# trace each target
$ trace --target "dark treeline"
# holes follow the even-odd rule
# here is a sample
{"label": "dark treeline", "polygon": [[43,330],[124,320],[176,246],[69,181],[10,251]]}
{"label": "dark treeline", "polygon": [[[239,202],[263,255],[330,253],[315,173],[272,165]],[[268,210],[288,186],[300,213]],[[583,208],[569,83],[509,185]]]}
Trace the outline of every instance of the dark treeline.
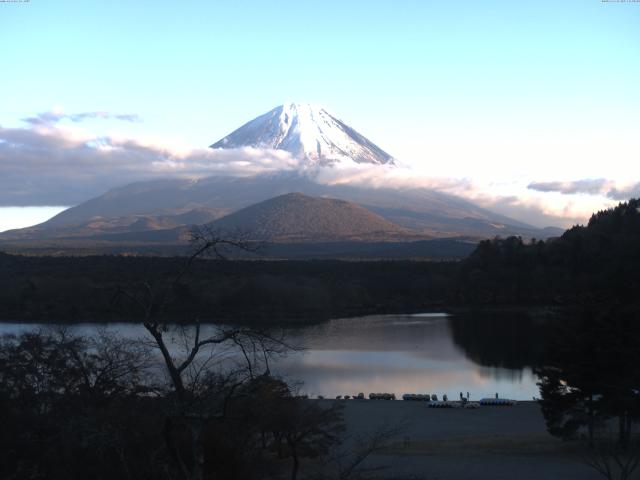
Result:
{"label": "dark treeline", "polygon": [[[166,312],[177,320],[198,314],[205,321],[231,320],[236,322],[321,320],[333,317],[374,313],[408,312],[444,306],[496,307],[541,305],[573,308],[578,305],[625,304],[637,302],[640,278],[637,274],[640,258],[639,201],[633,200],[614,209],[594,214],[586,226],[576,226],[554,240],[526,242],[517,237],[482,241],[466,260],[454,262],[302,260],[298,261],[236,260],[198,260],[181,286],[181,294]],[[115,290],[142,282],[163,282],[184,267],[184,257],[87,256],[83,257],[17,256],[0,253],[0,320],[60,322],[129,320],[112,300]]]}
{"label": "dark treeline", "polygon": [[[522,281],[512,291],[514,295],[526,294],[526,277],[521,273],[534,271],[540,275],[533,280],[547,282],[546,288],[540,285],[535,289],[560,296],[571,308],[562,319],[547,329],[543,365],[535,370],[540,380],[541,406],[550,433],[565,439],[585,439],[588,448],[582,459],[605,478],[631,479],[640,464],[640,438],[636,429],[640,419],[640,304],[637,294],[640,286],[640,201],[632,200],[612,209],[594,214],[586,227],[575,227],[553,242],[523,246],[513,243],[499,255],[503,260],[497,270],[513,268],[509,274],[513,282]],[[491,254],[491,246],[484,245],[485,253]]]}
{"label": "dark treeline", "polygon": [[637,292],[640,288],[640,277],[637,273],[640,265],[640,200],[632,200],[613,209],[594,214],[586,226],[576,226],[566,232],[559,238],[546,241],[533,241],[526,243],[516,237],[483,241],[469,258],[462,263],[457,288],[457,299],[463,303],[497,304],[562,304],[567,305],[628,304],[638,302]]}
{"label": "dark treeline", "polygon": [[[419,310],[450,301],[456,264],[402,261],[356,262],[324,260],[320,261],[261,261],[197,260],[184,280],[173,304],[168,306],[166,314],[178,321],[198,315],[202,321],[225,320],[247,323],[257,321],[304,321],[370,313]],[[114,293],[121,287],[127,288],[142,282],[158,284],[175,275],[184,266],[185,258],[104,256],[86,257],[31,257],[0,254],[0,320],[51,322],[104,321],[130,320],[114,301]]]}
{"label": "dark treeline", "polygon": [[[530,342],[518,342],[517,345],[529,345],[521,355],[532,360],[540,381],[541,407],[550,433],[566,440],[584,440],[586,445],[582,459],[606,479],[631,479],[640,465],[640,436],[637,430],[640,413],[640,274],[640,200],[631,200],[611,209],[594,214],[586,226],[576,226],[554,240],[524,242],[519,238],[497,239],[483,242],[460,267],[456,298],[465,303],[492,305],[563,305],[557,320],[543,325],[528,321],[508,322],[493,321],[473,324],[473,320],[455,319],[453,325],[454,340],[468,349],[483,338],[485,345],[469,354],[482,364],[507,364],[510,357],[509,338],[529,336]],[[496,348],[501,350],[497,357],[491,354]]]}

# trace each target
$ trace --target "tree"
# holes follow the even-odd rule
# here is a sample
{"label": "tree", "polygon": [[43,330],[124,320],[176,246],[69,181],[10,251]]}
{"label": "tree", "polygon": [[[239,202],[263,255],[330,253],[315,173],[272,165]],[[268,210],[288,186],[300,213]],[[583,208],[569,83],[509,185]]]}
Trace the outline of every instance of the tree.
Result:
{"label": "tree", "polygon": [[297,477],[301,459],[322,457],[338,442],[343,420],[337,406],[320,405],[297,397],[286,383],[270,375],[270,359],[292,349],[278,333],[241,327],[201,325],[197,318],[186,314],[183,322],[171,323],[164,314],[171,305],[171,315],[191,295],[185,278],[196,261],[208,253],[221,259],[223,247],[243,247],[242,243],[225,240],[206,232],[206,236],[196,237],[195,250],[178,272],[158,281],[142,281],[133,288],[119,288],[113,300],[128,313],[136,311],[148,338],[132,342],[101,332],[94,338],[73,335],[68,331],[29,333],[19,337],[6,337],[0,344],[0,476],[14,478],[97,478],[168,478],[263,478],[290,468],[292,477]]}
{"label": "tree", "polygon": [[[241,239],[231,239],[220,236],[217,232],[203,227],[195,230],[192,234],[193,253],[188,257],[182,269],[173,277],[159,286],[142,281],[136,290],[119,289],[114,298],[128,300],[128,307],[136,310],[141,317],[142,323],[160,353],[171,384],[172,407],[167,413],[164,426],[164,434],[168,450],[185,478],[200,480],[204,475],[205,455],[202,439],[203,430],[215,422],[226,417],[228,404],[240,386],[256,376],[260,369],[269,373],[269,357],[283,354],[292,349],[284,340],[283,336],[260,330],[244,328],[215,328],[205,335],[198,318],[190,318],[177,325],[167,322],[163,316],[165,308],[172,302],[179,301],[187,287],[182,282],[195,262],[206,255],[222,260],[229,249],[251,250],[253,246]],[[230,345],[236,347],[244,361],[243,366],[236,365],[223,371],[212,372],[210,363],[217,350]],[[187,461],[178,447],[176,439],[177,422],[189,431],[190,453]],[[181,348],[181,355],[171,348],[177,343]],[[179,341],[172,344],[171,335],[179,335]]]}
{"label": "tree", "polygon": [[626,480],[630,479],[640,464],[640,443],[633,441],[624,447],[617,443],[606,440],[599,440],[582,457],[584,462],[608,480]]}
{"label": "tree", "polygon": [[323,404],[294,394],[291,387],[283,381],[267,375],[259,375],[239,389],[237,399],[230,408],[245,416],[247,421],[259,430],[262,449],[271,449],[279,459],[291,458],[290,478],[295,480],[298,476],[302,459],[316,459],[326,456],[332,448],[339,444],[344,430],[342,404],[336,402]]}
{"label": "tree", "polygon": [[284,402],[287,409],[286,416],[281,418],[279,429],[286,441],[292,461],[291,480],[297,480],[301,457],[316,458],[329,453],[331,447],[340,441],[339,435],[344,431],[341,408],[336,404],[330,407],[323,407],[307,401],[290,397]]}
{"label": "tree", "polygon": [[102,331],[95,337],[85,337],[71,334],[67,330],[27,332],[19,336],[3,336],[0,342],[0,475],[4,478],[131,478],[151,476],[158,472],[150,459],[155,448],[153,441],[154,409],[156,398],[149,394],[149,386],[144,382],[148,365],[148,352],[144,347]]}
{"label": "tree", "polygon": [[334,450],[325,461],[324,467],[315,478],[322,479],[336,478],[340,480],[351,480],[371,478],[371,473],[381,469],[381,467],[367,468],[365,464],[368,458],[390,446],[391,441],[403,432],[407,426],[406,421],[399,424],[390,424],[382,425],[368,432],[364,432],[357,435],[344,438],[342,444],[343,448]]}
{"label": "tree", "polygon": [[640,419],[640,370],[631,367],[640,363],[640,351],[637,347],[640,337],[640,316],[638,310],[620,307],[612,310],[598,312],[588,311],[572,322],[568,321],[554,330],[554,339],[550,342],[547,366],[536,371],[540,378],[541,406],[550,433],[565,438],[573,437],[583,428],[587,428],[589,444],[593,446],[597,427],[613,417],[618,421],[618,443],[623,449],[630,443],[633,423]]}

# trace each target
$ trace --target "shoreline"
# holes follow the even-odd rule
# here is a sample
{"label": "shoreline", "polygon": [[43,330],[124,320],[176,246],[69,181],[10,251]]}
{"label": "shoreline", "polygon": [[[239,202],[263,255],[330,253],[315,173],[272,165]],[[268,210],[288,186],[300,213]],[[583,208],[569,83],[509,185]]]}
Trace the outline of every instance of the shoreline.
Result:
{"label": "shoreline", "polygon": [[[421,307],[409,307],[400,309],[393,307],[380,307],[350,308],[338,310],[330,313],[313,311],[308,311],[303,313],[286,315],[277,311],[260,311],[252,312],[250,321],[246,319],[248,315],[244,312],[226,312],[219,315],[215,318],[201,318],[199,322],[190,321],[180,322],[178,318],[167,319],[167,323],[171,324],[194,325],[198,323],[202,325],[229,325],[282,327],[286,328],[290,327],[316,325],[333,320],[356,319],[369,316],[386,315],[408,316],[423,314],[441,314],[451,316],[490,315],[525,315],[538,320],[551,320],[560,318],[565,308],[555,305],[516,305],[494,306],[426,304]],[[123,319],[119,318],[87,319],[72,318],[48,320],[46,321],[40,318],[0,318],[0,324],[39,324],[48,325],[113,324],[126,324],[141,323],[142,319]]]}

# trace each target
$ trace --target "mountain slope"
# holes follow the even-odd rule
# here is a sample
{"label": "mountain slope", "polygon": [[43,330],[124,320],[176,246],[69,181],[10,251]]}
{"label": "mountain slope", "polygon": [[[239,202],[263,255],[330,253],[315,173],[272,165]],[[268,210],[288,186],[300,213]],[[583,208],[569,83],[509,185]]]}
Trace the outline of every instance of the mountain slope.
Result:
{"label": "mountain slope", "polygon": [[[46,238],[93,238],[97,239],[107,235],[109,239],[115,240],[119,238],[137,237],[141,239],[145,236],[146,232],[161,231],[192,225],[205,224],[223,216],[225,212],[204,207],[156,215],[150,214],[117,216],[113,217],[95,216],[88,219],[83,219],[74,224],[59,223],[47,224],[7,231],[0,234],[0,240],[28,240]],[[165,235],[165,239],[170,238]],[[179,235],[175,235],[176,240]]]}
{"label": "mountain slope", "polygon": [[319,165],[327,165],[347,161],[372,164],[391,164],[395,161],[389,154],[321,107],[305,104],[296,104],[292,103],[280,106],[252,120],[210,146],[212,148],[232,148],[247,147],[277,149],[286,151],[310,164]]}
{"label": "mountain slope", "polygon": [[[175,225],[203,223],[248,206],[286,193],[299,192],[309,196],[334,198],[348,201],[364,207],[391,222],[425,236],[438,237],[466,236],[480,238],[514,235],[541,238],[558,235],[560,231],[540,229],[486,210],[458,197],[431,190],[417,188],[413,189],[375,188],[345,184],[325,185],[317,183],[307,176],[294,173],[282,173],[249,177],[211,177],[195,181],[177,179],[134,183],[111,191],[67,210],[38,226],[0,234],[0,239],[19,238],[47,238],[67,236],[75,229],[108,223],[115,226],[132,224],[131,218],[145,216],[157,218],[172,217]],[[212,216],[204,221],[180,220],[174,215],[195,210],[207,211]],[[104,229],[99,228],[99,233],[105,233]],[[88,235],[91,231],[87,230],[82,235]]]}
{"label": "mountain slope", "polygon": [[211,228],[229,231],[239,230],[249,232],[252,237],[263,240],[280,241],[302,241],[357,240],[381,238],[387,240],[394,237],[408,236],[410,232],[355,204],[341,200],[311,197],[298,193],[288,193],[247,207],[213,222]]}

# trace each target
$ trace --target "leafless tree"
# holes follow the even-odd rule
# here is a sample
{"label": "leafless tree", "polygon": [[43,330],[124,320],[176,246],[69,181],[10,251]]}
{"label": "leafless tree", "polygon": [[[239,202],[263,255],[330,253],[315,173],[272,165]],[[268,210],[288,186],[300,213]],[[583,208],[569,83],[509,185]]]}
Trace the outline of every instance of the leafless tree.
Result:
{"label": "leafless tree", "polygon": [[626,446],[612,440],[600,440],[589,447],[582,456],[582,461],[600,474],[608,480],[626,480],[630,479],[640,464],[640,442],[636,441],[632,441]]}
{"label": "leafless tree", "polygon": [[406,428],[406,423],[403,421],[395,424],[384,424],[371,431],[351,436],[344,439],[340,448],[334,450],[323,462],[322,471],[318,476],[318,480],[327,480],[331,479],[342,480],[356,480],[367,478],[385,468],[384,466],[366,467],[366,461],[372,456],[388,447]]}
{"label": "leafless tree", "polygon": [[[61,463],[65,452],[80,452],[90,444],[93,459],[111,458],[116,461],[108,466],[115,475],[131,478],[143,471],[147,471],[146,452],[133,452],[138,439],[145,436],[143,413],[133,422],[128,412],[142,401],[151,397],[152,387],[146,382],[149,365],[149,351],[135,342],[105,330],[98,330],[97,335],[82,336],[65,327],[51,328],[0,337],[0,396],[3,404],[2,413],[4,461],[13,462],[11,450],[16,454],[14,469],[16,478],[22,478],[19,474],[23,464],[29,464],[36,476],[46,477],[52,470],[50,457]],[[78,460],[73,467],[90,471],[92,460]],[[136,430],[135,439],[126,433],[129,428]],[[7,474],[7,468],[3,466],[3,472]]]}
{"label": "leafless tree", "polygon": [[[89,337],[79,336],[69,333],[65,328],[56,330],[56,335],[60,343],[67,346],[67,353],[81,380],[81,388],[89,395],[111,395],[134,394],[152,390],[153,386],[146,382],[151,366],[151,350],[136,340],[126,338],[104,329],[98,329],[97,334]],[[73,345],[78,343],[82,345]]]}
{"label": "leafless tree", "polygon": [[[242,236],[231,238],[205,227],[199,227],[192,232],[192,244],[193,250],[178,273],[158,287],[146,281],[139,284],[135,289],[119,287],[114,299],[124,299],[138,312],[143,326],[151,337],[155,348],[160,352],[165,370],[170,380],[173,399],[173,410],[165,420],[164,434],[169,452],[179,466],[185,478],[199,480],[203,478],[204,455],[201,438],[204,426],[212,420],[224,418],[230,400],[241,385],[258,374],[269,371],[269,359],[276,355],[282,355],[294,348],[286,343],[283,335],[253,328],[235,327],[216,327],[205,333],[197,317],[176,324],[166,319],[164,313],[168,304],[173,301],[183,282],[197,260],[207,256],[223,260],[230,250],[252,251],[256,248]],[[191,457],[188,461],[182,458],[173,440],[174,424],[178,420],[188,427],[191,439]],[[222,368],[220,356],[226,354],[231,346],[240,354],[243,362],[231,368]],[[181,355],[176,354],[176,348],[180,351]]]}

